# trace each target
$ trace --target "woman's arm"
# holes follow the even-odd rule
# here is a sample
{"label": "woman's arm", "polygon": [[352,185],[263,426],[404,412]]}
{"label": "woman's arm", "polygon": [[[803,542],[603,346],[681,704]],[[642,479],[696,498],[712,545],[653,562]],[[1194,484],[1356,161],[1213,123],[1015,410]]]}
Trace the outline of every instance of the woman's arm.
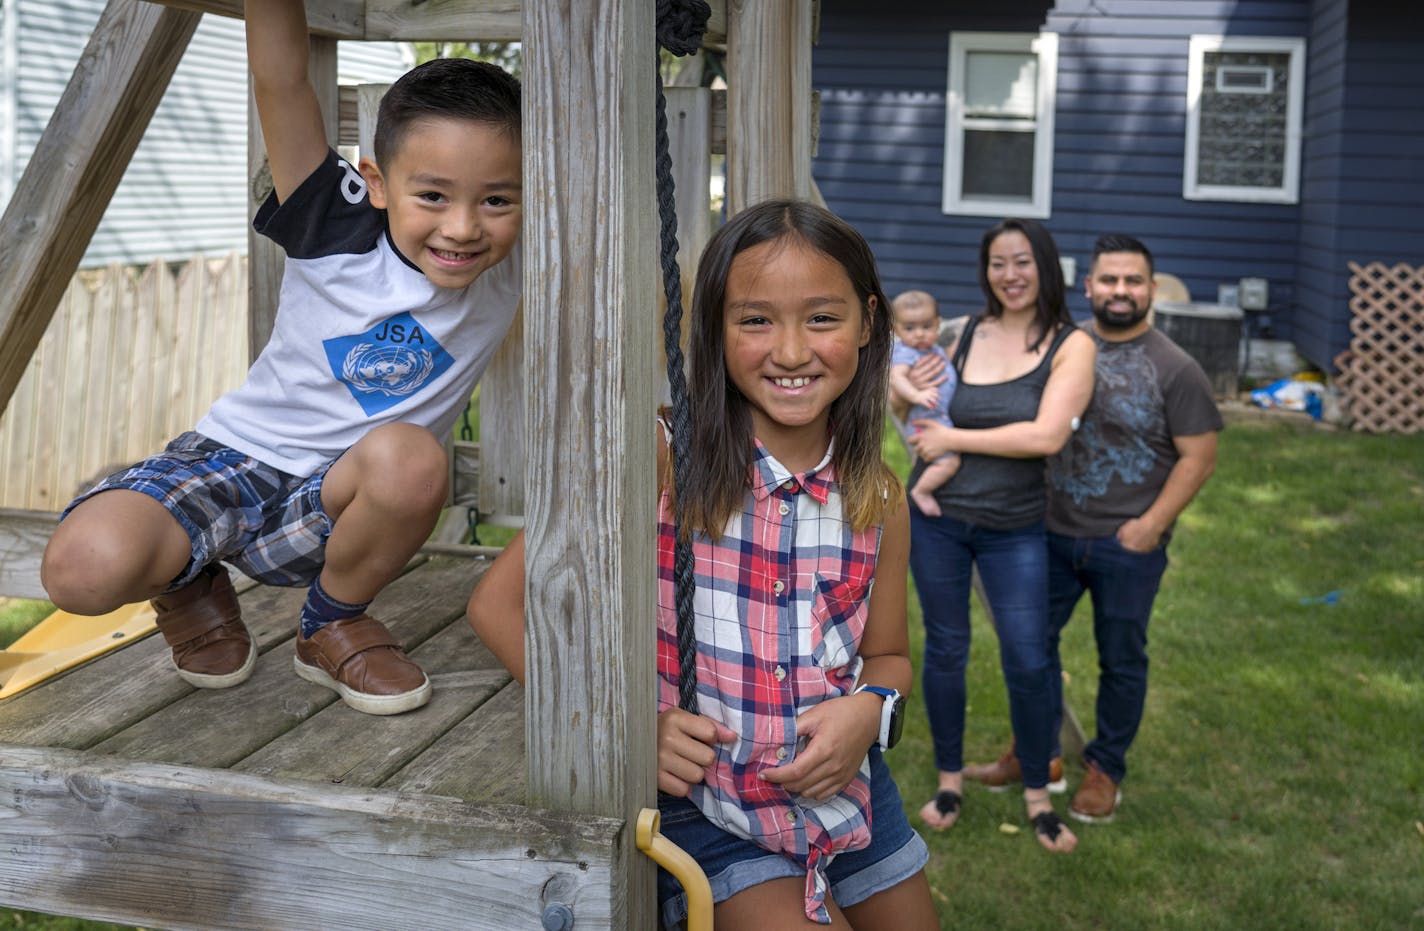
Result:
{"label": "woman's arm", "polygon": [[908,441],[927,462],[950,452],[975,453],[1011,458],[1033,458],[1051,455],[1059,451],[1073,432],[1075,420],[1081,416],[1092,397],[1096,351],[1093,341],[1085,332],[1076,331],[1065,338],[1053,360],[1050,373],[1034,419],[986,429],[949,428],[931,421],[913,421],[921,430]]}
{"label": "woman's arm", "polygon": [[[817,799],[828,799],[842,792],[855,776],[864,757],[878,737],[883,698],[873,693],[863,692],[821,702],[797,718],[797,734],[809,738],[806,748],[789,764],[763,772],[763,778],[796,793]],[[909,547],[908,509],[902,502],[884,526],[860,652],[863,664],[858,684],[884,686],[908,695],[913,683],[906,612],[906,582]]]}

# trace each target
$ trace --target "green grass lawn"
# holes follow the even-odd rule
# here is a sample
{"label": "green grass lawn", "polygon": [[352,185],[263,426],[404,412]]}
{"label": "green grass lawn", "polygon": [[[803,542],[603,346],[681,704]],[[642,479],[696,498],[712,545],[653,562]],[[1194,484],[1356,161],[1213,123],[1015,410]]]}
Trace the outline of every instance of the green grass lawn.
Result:
{"label": "green grass lawn", "polygon": [[[1019,793],[994,794],[970,784],[959,824],[946,833],[925,832],[931,848],[930,879],[944,927],[1243,929],[1424,928],[1424,547],[1424,437],[1371,437],[1296,426],[1241,423],[1222,433],[1219,470],[1181,520],[1150,630],[1151,684],[1144,722],[1132,752],[1119,815],[1110,826],[1072,824],[1081,842],[1072,856],[1051,856],[1031,838]],[[966,743],[969,760],[990,761],[1009,744],[1007,705],[992,631],[976,613]],[[934,790],[935,775],[924,707],[914,698],[905,740],[890,756],[911,817]],[[1087,599],[1065,633],[1066,696],[1091,736],[1096,670]],[[917,604],[910,607],[916,664],[922,640]],[[1067,759],[1070,790],[1082,775],[1081,761]],[[1300,604],[1333,591],[1340,593],[1335,604]]]}
{"label": "green grass lawn", "polygon": [[[930,880],[945,927],[1020,929],[1424,929],[1424,527],[1424,437],[1375,437],[1323,431],[1290,423],[1241,423],[1222,434],[1219,471],[1181,520],[1151,628],[1151,692],[1117,820],[1106,826],[1072,824],[1081,841],[1076,853],[1062,858],[1040,850],[1027,827],[1020,796],[968,787],[961,822],[947,833],[930,833]],[[971,760],[991,760],[1011,739],[994,635],[978,615],[969,672],[970,706],[965,748]],[[933,790],[935,777],[924,709],[915,696],[903,743],[889,755],[911,816]],[[1091,734],[1095,663],[1086,602],[1065,634],[1066,696]],[[0,911],[0,927],[94,930],[111,926]],[[918,663],[920,621],[912,598],[911,629]],[[886,451],[904,469],[898,440],[888,435]],[[1300,604],[1333,591],[1340,593],[1335,604]],[[15,602],[0,608],[0,630],[7,612],[36,608]],[[1070,788],[1076,787],[1082,765],[1069,759]]]}

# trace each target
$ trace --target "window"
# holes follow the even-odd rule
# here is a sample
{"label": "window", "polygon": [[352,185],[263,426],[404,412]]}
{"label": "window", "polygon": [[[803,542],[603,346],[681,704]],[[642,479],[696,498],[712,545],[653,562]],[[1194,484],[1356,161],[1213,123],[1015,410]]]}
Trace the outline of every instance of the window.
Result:
{"label": "window", "polygon": [[1185,158],[1184,197],[1191,200],[1288,203],[1298,202],[1300,147],[1303,103],[1305,39],[1299,38],[1228,37],[1199,35],[1191,37],[1187,98],[1188,115]]}
{"label": "window", "polygon": [[969,33],[951,33],[942,212],[961,215],[1047,218],[1051,211],[1054,99],[1056,86],[1057,34]]}

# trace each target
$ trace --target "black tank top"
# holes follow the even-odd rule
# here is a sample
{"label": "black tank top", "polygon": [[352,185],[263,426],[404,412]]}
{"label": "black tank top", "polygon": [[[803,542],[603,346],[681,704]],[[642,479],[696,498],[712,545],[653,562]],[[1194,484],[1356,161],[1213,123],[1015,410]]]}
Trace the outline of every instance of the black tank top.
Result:
{"label": "black tank top", "polygon": [[[935,493],[944,514],[971,524],[997,530],[1012,530],[1043,520],[1046,508],[1045,458],[1015,458],[978,454],[963,454],[959,471]],[[991,384],[965,384],[962,379],[962,369],[975,329],[982,315],[973,316],[961,336],[952,363],[960,379],[950,404],[950,416],[956,428],[983,429],[1034,419],[1058,348],[1075,327],[1063,325],[1053,338],[1039,365],[1028,373],[1009,381]],[[913,486],[925,464],[918,460],[909,480]]]}

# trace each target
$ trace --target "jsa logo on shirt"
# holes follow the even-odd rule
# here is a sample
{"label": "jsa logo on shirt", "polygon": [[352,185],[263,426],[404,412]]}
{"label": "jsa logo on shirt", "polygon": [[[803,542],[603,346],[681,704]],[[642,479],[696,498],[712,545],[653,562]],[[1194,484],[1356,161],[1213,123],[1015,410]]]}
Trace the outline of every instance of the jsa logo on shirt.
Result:
{"label": "jsa logo on shirt", "polygon": [[346,385],[368,416],[381,412],[418,392],[448,369],[454,361],[440,344],[416,323],[409,313],[403,313],[385,321],[363,334],[326,340],[323,344],[333,375]]}

